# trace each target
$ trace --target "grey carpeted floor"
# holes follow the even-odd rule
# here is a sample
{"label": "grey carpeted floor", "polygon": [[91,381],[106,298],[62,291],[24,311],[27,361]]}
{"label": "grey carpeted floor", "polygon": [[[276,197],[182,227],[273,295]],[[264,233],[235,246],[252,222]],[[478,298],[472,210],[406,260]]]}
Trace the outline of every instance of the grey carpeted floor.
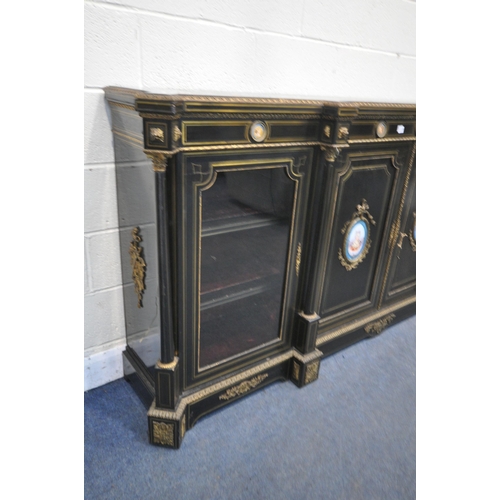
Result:
{"label": "grey carpeted floor", "polygon": [[148,445],[146,410],[127,382],[122,379],[85,393],[85,496],[86,500],[171,499],[288,499],[402,500],[416,498],[416,318],[412,317],[383,331],[378,337],[361,342],[322,360],[318,380],[300,390],[290,382],[276,383],[200,420],[186,435],[179,451]]}

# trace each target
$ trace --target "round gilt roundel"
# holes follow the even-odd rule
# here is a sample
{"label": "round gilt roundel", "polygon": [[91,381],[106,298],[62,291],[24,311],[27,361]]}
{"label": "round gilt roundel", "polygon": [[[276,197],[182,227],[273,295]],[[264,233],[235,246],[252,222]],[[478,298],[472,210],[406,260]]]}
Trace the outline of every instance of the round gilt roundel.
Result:
{"label": "round gilt roundel", "polygon": [[264,122],[260,121],[257,121],[253,122],[250,128],[250,135],[252,139],[256,142],[262,142],[266,139],[267,135],[267,128]]}

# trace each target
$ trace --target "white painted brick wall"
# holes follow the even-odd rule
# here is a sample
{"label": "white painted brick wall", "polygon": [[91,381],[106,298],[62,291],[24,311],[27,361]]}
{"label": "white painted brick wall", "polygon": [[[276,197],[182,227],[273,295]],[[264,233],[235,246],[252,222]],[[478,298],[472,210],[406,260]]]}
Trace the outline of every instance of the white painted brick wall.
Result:
{"label": "white painted brick wall", "polygon": [[410,0],[195,0],[184,2],[169,0],[102,0],[85,2],[84,107],[84,175],[85,197],[84,246],[85,340],[85,389],[91,389],[121,377],[121,352],[125,343],[122,287],[120,271],[114,167],[111,127],[102,89],[107,84],[173,92],[300,97],[414,103],[416,98],[415,2]]}
{"label": "white painted brick wall", "polygon": [[86,166],[84,173],[85,206],[84,215],[84,228],[86,233],[107,229],[117,228],[118,224],[117,215],[115,170],[113,164],[91,164]]}

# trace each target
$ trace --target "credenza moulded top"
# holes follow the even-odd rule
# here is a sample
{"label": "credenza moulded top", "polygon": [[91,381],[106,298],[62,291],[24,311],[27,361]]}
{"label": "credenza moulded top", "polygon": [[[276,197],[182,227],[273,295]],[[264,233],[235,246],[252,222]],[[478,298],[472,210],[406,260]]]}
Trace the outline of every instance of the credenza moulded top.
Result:
{"label": "credenza moulded top", "polygon": [[138,111],[149,112],[153,111],[167,114],[190,113],[267,113],[321,114],[348,115],[368,114],[390,112],[394,114],[416,114],[416,105],[411,103],[364,102],[320,99],[251,96],[237,95],[226,96],[222,95],[200,95],[170,94],[157,91],[149,91],[110,86],[103,89],[108,100],[134,107]]}

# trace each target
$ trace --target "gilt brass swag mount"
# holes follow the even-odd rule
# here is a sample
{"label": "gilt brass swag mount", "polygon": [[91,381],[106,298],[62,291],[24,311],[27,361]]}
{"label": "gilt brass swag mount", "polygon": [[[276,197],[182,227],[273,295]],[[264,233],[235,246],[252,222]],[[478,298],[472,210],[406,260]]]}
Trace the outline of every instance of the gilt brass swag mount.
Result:
{"label": "gilt brass swag mount", "polygon": [[138,300],[137,305],[138,309],[143,307],[142,300],[145,289],[146,264],[142,255],[143,249],[139,244],[142,240],[142,239],[139,233],[139,227],[132,228],[132,241],[130,244],[129,249],[130,261],[132,269],[132,277],[134,284],[134,288]]}

